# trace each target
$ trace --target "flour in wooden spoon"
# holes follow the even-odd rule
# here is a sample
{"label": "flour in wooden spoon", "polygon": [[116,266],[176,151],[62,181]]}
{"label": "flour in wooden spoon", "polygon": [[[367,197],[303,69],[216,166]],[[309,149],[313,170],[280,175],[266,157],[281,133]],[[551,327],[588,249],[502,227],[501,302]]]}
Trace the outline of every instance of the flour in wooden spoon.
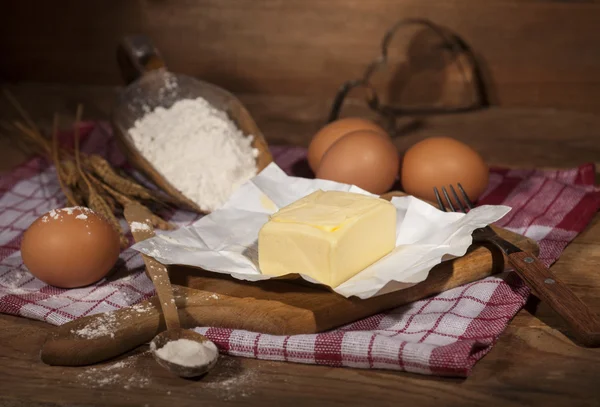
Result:
{"label": "flour in wooden spoon", "polygon": [[256,174],[256,158],[259,152],[251,146],[253,137],[244,135],[226,113],[215,108],[202,98],[179,100],[169,108],[158,107],[137,120],[129,132],[137,149],[167,181],[202,209],[208,211],[213,211],[224,204],[236,188]]}
{"label": "flour in wooden spoon", "polygon": [[[181,366],[196,367],[208,365],[217,355],[218,351],[214,343],[210,341],[198,342],[187,339],[179,339],[177,340],[168,342],[162,347],[156,350],[156,354],[162,359]],[[155,345],[151,342],[151,346]]]}

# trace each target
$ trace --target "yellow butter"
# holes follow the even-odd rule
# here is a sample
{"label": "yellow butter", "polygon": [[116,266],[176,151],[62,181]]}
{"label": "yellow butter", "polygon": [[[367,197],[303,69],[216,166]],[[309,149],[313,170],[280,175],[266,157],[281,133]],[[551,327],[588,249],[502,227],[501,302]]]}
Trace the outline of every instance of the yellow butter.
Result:
{"label": "yellow butter", "polygon": [[270,220],[260,229],[258,243],[259,266],[263,274],[277,276],[293,273],[305,274],[326,285],[335,287],[352,277],[393,250],[396,238],[396,208],[389,202],[379,198],[348,192],[318,190],[271,215]]}

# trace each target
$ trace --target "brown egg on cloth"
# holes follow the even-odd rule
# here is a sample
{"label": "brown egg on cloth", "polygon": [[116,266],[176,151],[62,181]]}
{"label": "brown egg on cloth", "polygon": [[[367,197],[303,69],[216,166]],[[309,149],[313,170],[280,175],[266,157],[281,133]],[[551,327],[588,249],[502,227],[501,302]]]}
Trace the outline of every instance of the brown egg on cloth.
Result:
{"label": "brown egg on cloth", "polygon": [[457,140],[447,137],[431,137],[413,145],[404,154],[401,167],[401,181],[403,190],[407,193],[419,198],[435,202],[434,187],[440,189],[443,185],[448,189],[449,184],[455,187],[459,182],[469,197],[473,201],[477,200],[487,187],[489,178],[489,168],[481,156],[469,146]]}
{"label": "brown egg on cloth", "polygon": [[316,174],[317,178],[355,185],[374,194],[382,194],[389,191],[397,178],[399,167],[399,157],[397,149],[387,135],[368,130],[359,130],[346,135],[331,146],[324,155]]}
{"label": "brown egg on cloth", "polygon": [[331,146],[342,137],[350,133],[360,130],[367,130],[387,135],[385,130],[373,122],[366,119],[349,117],[340,119],[332,122],[320,129],[314,136],[308,148],[307,157],[309,165],[315,174],[318,170],[322,157]]}
{"label": "brown egg on cloth", "polygon": [[116,262],[120,253],[119,234],[105,219],[88,208],[82,207],[73,207],[53,210],[45,214],[32,223],[25,233],[21,245],[21,252],[24,264],[34,276],[47,284],[62,288],[72,288],[86,286],[98,281],[107,275]]}

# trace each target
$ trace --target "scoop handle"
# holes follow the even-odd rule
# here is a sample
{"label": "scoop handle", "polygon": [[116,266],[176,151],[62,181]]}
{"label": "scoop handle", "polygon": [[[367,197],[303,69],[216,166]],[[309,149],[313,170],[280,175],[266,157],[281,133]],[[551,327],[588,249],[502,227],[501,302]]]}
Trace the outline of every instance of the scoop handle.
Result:
{"label": "scoop handle", "polygon": [[166,65],[159,51],[154,45],[148,36],[139,34],[124,37],[117,48],[117,60],[120,68],[121,74],[126,84],[130,84],[142,76],[146,73],[159,69],[166,69]]}

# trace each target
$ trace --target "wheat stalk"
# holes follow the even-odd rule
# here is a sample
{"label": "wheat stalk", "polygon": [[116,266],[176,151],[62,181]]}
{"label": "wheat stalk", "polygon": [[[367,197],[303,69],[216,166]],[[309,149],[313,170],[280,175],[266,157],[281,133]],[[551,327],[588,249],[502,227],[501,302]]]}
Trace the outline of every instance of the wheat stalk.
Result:
{"label": "wheat stalk", "polygon": [[113,168],[103,157],[96,155],[91,155],[87,157],[88,164],[94,172],[102,181],[116,190],[128,196],[135,197],[146,200],[160,201],[151,191],[129,179],[123,177],[116,172]]}
{"label": "wheat stalk", "polygon": [[[48,157],[54,164],[59,185],[69,204],[73,206],[86,206],[105,218],[119,233],[122,247],[126,247],[129,243],[123,232],[115,213],[121,212],[127,204],[136,203],[144,206],[141,201],[149,201],[164,205],[173,203],[169,196],[164,197],[138,183],[133,178],[128,178],[126,173],[120,174],[102,157],[98,155],[83,153],[80,148],[80,125],[83,109],[79,104],[77,108],[74,129],[74,147],[72,152],[60,147],[58,141],[59,117],[55,114],[53,124],[52,137],[49,139],[43,135],[25,110],[8,91],[4,90],[5,96],[20,114],[24,122],[18,121],[12,122],[12,127],[2,122],[3,127],[12,134],[15,130],[23,136],[17,140],[28,142],[28,147],[39,153]],[[155,227],[163,230],[172,229],[173,225],[163,219],[156,214],[152,214],[150,220]]]}
{"label": "wheat stalk", "polygon": [[61,163],[59,156],[58,141],[58,123],[59,121],[58,114],[55,114],[53,122],[52,141],[51,155],[55,166],[60,187],[68,202],[72,206],[77,206],[77,203],[74,198],[71,190],[66,187],[65,182],[65,176],[62,168]]}
{"label": "wheat stalk", "polygon": [[88,206],[94,211],[105,218],[115,229],[121,237],[121,247],[128,245],[128,241],[124,240],[123,231],[113,212],[105,200],[100,196],[83,170],[81,164],[79,135],[79,126],[82,115],[82,105],[78,105],[76,114],[74,136],[74,151],[76,166],[80,175],[88,189],[88,196],[87,198]]}

